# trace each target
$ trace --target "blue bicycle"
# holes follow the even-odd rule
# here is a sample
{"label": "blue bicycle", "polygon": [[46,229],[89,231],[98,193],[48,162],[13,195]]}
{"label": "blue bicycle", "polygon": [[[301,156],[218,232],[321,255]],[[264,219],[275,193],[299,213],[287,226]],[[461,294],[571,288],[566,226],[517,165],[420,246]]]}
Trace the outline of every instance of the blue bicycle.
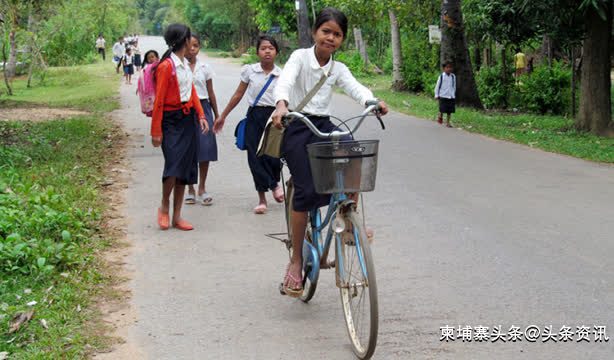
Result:
{"label": "blue bicycle", "polygon": [[[360,126],[368,115],[375,114],[384,130],[384,125],[377,112],[379,110],[377,101],[370,101],[365,111],[359,116],[350,120],[359,119],[353,130],[323,133],[303,114],[292,112],[286,116],[286,121],[300,120],[317,136],[330,141],[308,145],[309,159],[315,188],[318,193],[332,194],[330,203],[324,217],[319,209],[310,211],[308,218],[308,226],[303,244],[303,292],[300,298],[305,302],[310,301],[315,294],[321,269],[336,268],[336,285],[340,290],[341,301],[349,337],[355,354],[359,359],[369,359],[374,353],[377,341],[378,329],[378,309],[376,277],[364,220],[358,212],[357,196],[347,195],[374,190],[377,170],[378,140],[340,140],[350,137]],[[286,220],[289,239],[293,238],[290,225],[293,194],[292,178],[286,184]],[[328,254],[334,238],[335,260],[328,262]],[[291,251],[291,240],[285,238],[286,247]],[[327,227],[326,236],[322,236]]]}

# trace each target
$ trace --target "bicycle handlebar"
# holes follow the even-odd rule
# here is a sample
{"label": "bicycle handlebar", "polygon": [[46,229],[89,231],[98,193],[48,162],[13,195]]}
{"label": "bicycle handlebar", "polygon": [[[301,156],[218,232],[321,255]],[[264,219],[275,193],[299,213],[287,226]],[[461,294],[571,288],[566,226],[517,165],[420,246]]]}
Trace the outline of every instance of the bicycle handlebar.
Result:
{"label": "bicycle handlebar", "polygon": [[368,114],[374,111],[383,129],[385,129],[385,126],[378,112],[380,109],[379,100],[370,100],[366,102],[367,107],[361,114],[360,119],[353,130],[341,131],[336,130],[329,133],[324,133],[319,130],[308,117],[298,112],[290,112],[283,117],[284,122],[284,126],[286,126],[295,119],[302,121],[315,135],[321,138],[329,138],[336,139],[353,134],[359,128]]}

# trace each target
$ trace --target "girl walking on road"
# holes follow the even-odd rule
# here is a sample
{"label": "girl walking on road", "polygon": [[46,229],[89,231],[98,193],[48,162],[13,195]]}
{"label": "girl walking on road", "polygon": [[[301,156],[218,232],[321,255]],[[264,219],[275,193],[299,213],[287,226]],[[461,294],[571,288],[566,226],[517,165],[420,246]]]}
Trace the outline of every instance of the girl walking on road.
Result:
{"label": "girl walking on road", "polygon": [[[181,218],[181,212],[186,184],[195,184],[197,180],[199,133],[201,131],[206,133],[209,129],[207,121],[194,86],[192,72],[185,56],[188,51],[191,37],[190,28],[182,24],[170,24],[166,30],[164,36],[165,41],[169,48],[162,57],[160,63],[156,65],[154,76],[156,80],[156,94],[153,111],[151,131],[153,147],[161,146],[165,161],[162,179],[163,187],[162,198],[157,217],[159,227],[163,230],[168,229],[170,225],[181,230],[193,230],[193,225]],[[174,194],[172,224],[170,220],[170,194]]]}
{"label": "girl walking on road", "polygon": [[126,51],[125,55],[123,56],[121,61],[123,66],[124,73],[126,80],[126,84],[131,84],[131,80],[132,76],[134,73],[134,55],[132,55],[132,51],[131,48],[127,48]]}
{"label": "girl walking on road", "polygon": [[[190,44],[190,49],[186,55],[192,71],[194,79],[194,83],[199,100],[208,121],[209,128],[213,128],[213,120],[219,116],[216,97],[213,88],[212,81],[214,73],[210,66],[197,58],[200,52],[201,44],[198,35],[192,33]],[[198,194],[196,194],[193,184],[188,186],[188,194],[185,201],[188,204],[194,204],[197,202],[203,205],[212,205],[213,198],[210,194],[206,192],[206,181],[210,162],[218,160],[218,152],[215,132],[211,131],[205,134],[201,133],[199,137],[199,151],[198,155],[199,171]]]}
{"label": "girl walking on road", "polygon": [[[276,105],[276,109],[272,116],[273,123],[277,128],[282,128],[281,118],[288,113],[288,107],[295,108],[319,82],[323,75],[328,77],[324,84],[302,110],[322,132],[332,132],[336,127],[330,120],[333,85],[339,86],[350,96],[363,105],[374,97],[371,91],[359,83],[344,64],[334,61],[333,54],[341,45],[347,34],[348,22],[346,16],[335,8],[325,8],[320,13],[315,22],[312,34],[315,44],[312,48],[294,50],[283,70],[274,93]],[[324,141],[315,136],[301,121],[291,122],[285,132],[282,150],[293,180],[294,191],[291,227],[293,254],[283,282],[283,291],[294,298],[302,294],[302,250],[307,223],[307,211],[330,204],[330,195],[317,194],[314,187],[307,152],[307,144]],[[386,114],[388,110],[385,102],[380,102],[381,114]],[[356,194],[350,194],[350,198],[356,198]]]}
{"label": "girl walking on road", "polygon": [[214,129],[216,133],[222,130],[228,115],[237,105],[246,93],[249,106],[245,131],[245,140],[247,151],[248,162],[259,198],[259,204],[252,210],[256,214],[264,214],[267,210],[267,202],[265,194],[268,190],[272,190],[274,199],[279,203],[284,201],[283,189],[279,185],[281,169],[280,159],[275,159],[267,156],[257,157],[256,152],[267,121],[275,109],[275,104],[273,94],[281,69],[274,63],[279,51],[278,43],[271,36],[261,36],[257,43],[257,54],[260,59],[259,63],[244,66],[241,71],[241,82],[220,117],[215,120]]}
{"label": "girl walking on road", "polygon": [[142,62],[141,51],[139,46],[138,41],[134,41],[133,47],[132,47],[134,55],[134,65],[136,69],[136,71],[140,71],[142,66]]}

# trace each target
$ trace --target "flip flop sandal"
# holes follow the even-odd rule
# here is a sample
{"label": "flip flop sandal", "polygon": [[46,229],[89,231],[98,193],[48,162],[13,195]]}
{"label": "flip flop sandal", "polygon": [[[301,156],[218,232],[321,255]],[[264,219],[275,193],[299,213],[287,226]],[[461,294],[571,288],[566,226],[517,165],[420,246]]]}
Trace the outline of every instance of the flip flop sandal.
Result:
{"label": "flip flop sandal", "polygon": [[188,222],[184,220],[180,219],[180,220],[173,224],[173,227],[183,231],[188,231],[193,230],[193,225]]}
{"label": "flip flop sandal", "polygon": [[185,198],[185,203],[191,205],[196,203],[195,195],[193,194],[188,194]]}
{"label": "flip flop sandal", "polygon": [[285,198],[283,190],[281,186],[277,186],[272,192],[274,198],[276,202],[280,203],[284,202]]}
{"label": "flip flop sandal", "polygon": [[256,214],[260,215],[265,214],[267,210],[267,206],[263,204],[260,204],[253,208],[254,215],[255,214]]}
{"label": "flip flop sandal", "polygon": [[[289,272],[290,265],[288,265],[284,279],[284,281],[281,285],[280,290],[281,295],[287,295],[294,298],[297,298],[301,296],[303,292],[302,283],[302,279],[298,280],[292,275]],[[296,287],[290,287],[290,281],[292,281]]]}
{"label": "flip flop sandal", "polygon": [[158,213],[157,218],[158,224],[161,230],[167,230],[169,227],[169,214],[167,213],[163,213],[161,209],[159,207],[158,209]]}
{"label": "flip flop sandal", "polygon": [[200,198],[200,203],[205,206],[209,206],[212,205],[213,201],[213,197],[209,194],[205,192]]}

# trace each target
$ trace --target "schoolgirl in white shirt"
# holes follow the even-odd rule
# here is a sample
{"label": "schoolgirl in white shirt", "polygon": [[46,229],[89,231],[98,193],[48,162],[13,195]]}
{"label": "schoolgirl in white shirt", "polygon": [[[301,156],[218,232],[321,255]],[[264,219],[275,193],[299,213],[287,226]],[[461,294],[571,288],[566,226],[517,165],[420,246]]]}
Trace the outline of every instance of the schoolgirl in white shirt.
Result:
{"label": "schoolgirl in white shirt", "polygon": [[[215,75],[211,67],[198,58],[201,46],[200,38],[197,34],[192,33],[189,50],[186,57],[190,63],[190,67],[193,73],[194,84],[201,104],[209,124],[209,128],[213,127],[214,119],[218,117],[218,113],[217,102],[212,82],[213,76]],[[194,204],[197,202],[203,205],[212,205],[213,201],[213,197],[206,191],[206,181],[209,169],[209,162],[218,160],[218,152],[215,132],[211,131],[205,134],[201,133],[199,136],[199,152],[198,156],[199,168],[198,194],[195,193],[194,185],[188,185],[188,194],[185,200],[186,204]]]}
{"label": "schoolgirl in white shirt", "polygon": [[439,77],[435,87],[435,97],[439,102],[439,108],[438,123],[443,124],[443,113],[447,114],[446,121],[446,127],[452,127],[450,122],[451,118],[451,114],[455,112],[456,77],[452,72],[453,68],[452,63],[448,62],[442,63],[443,71]]}
{"label": "schoolgirl in white shirt", "polygon": [[[256,155],[259,142],[267,121],[275,109],[273,92],[276,86],[281,70],[275,63],[275,59],[279,51],[278,45],[274,38],[267,36],[261,36],[257,43],[257,54],[261,62],[243,66],[241,73],[241,80],[239,86],[233,95],[229,103],[214,124],[214,131],[218,133],[222,129],[229,114],[241,100],[246,93],[249,106],[245,131],[245,142],[247,149],[248,162],[260,203],[252,210],[256,214],[265,214],[267,210],[266,192],[271,190],[275,200],[279,203],[284,201],[283,189],[279,185],[281,170],[280,160],[265,156],[260,157]],[[270,83],[256,105],[255,102],[258,95],[267,83]]]}
{"label": "schoolgirl in white shirt", "polygon": [[[288,113],[288,107],[295,108],[326,72],[329,77],[317,93],[302,110],[322,132],[332,132],[336,127],[330,122],[332,92],[334,86],[339,86],[350,96],[363,105],[374,97],[371,91],[359,83],[344,64],[334,61],[332,55],[341,45],[347,34],[348,22],[346,16],[339,10],[332,8],[324,8],[316,19],[312,33],[315,45],[311,48],[296,50],[290,57],[283,70],[275,90],[276,110],[272,117],[275,127],[282,128],[281,118]],[[308,144],[321,141],[302,122],[296,121],[291,123],[285,131],[282,152],[287,163],[293,179],[294,193],[292,215],[292,249],[302,249],[307,222],[307,211],[329,204],[330,196],[320,195],[315,192],[306,149]],[[283,289],[286,294],[296,298],[302,294],[302,251],[294,251],[283,282]],[[382,114],[386,114],[388,110],[385,102],[380,102]]]}

